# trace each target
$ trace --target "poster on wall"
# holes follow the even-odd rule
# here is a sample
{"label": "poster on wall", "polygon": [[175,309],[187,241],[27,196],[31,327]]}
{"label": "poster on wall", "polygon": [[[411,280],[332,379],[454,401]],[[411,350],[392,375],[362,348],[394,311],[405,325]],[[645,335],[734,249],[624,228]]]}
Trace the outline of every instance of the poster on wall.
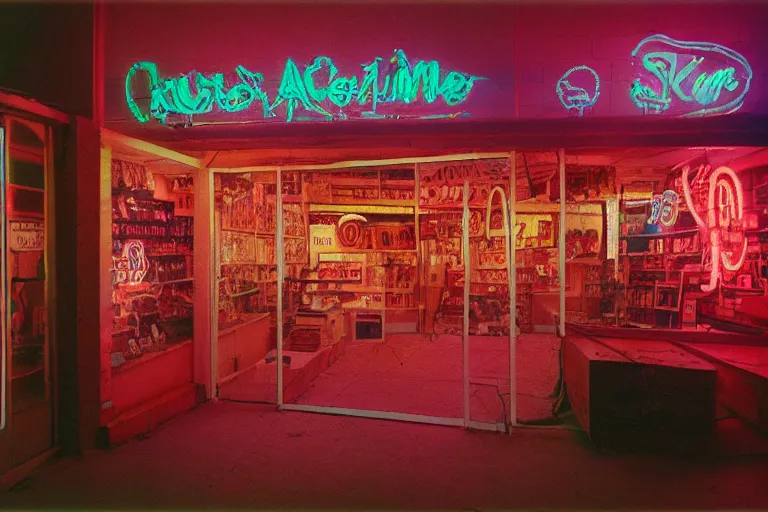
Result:
{"label": "poster on wall", "polygon": [[590,257],[595,258],[599,255],[601,245],[603,230],[603,219],[601,215],[583,213],[576,215],[570,214],[566,215],[565,252],[567,260]]}

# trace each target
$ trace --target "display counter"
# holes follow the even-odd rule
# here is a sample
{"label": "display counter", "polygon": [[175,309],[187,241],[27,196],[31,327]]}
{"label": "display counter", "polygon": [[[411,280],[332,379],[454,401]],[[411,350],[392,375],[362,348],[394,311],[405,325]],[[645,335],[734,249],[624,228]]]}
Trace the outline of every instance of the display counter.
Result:
{"label": "display counter", "polygon": [[114,370],[112,376],[112,400],[116,415],[122,414],[146,402],[175,388],[193,383],[193,347],[192,340],[188,340],[171,346],[164,351],[147,354],[141,358],[133,360]]}
{"label": "display counter", "polygon": [[105,433],[100,443],[109,446],[118,445],[149,431],[176,415],[194,407],[197,399],[193,371],[193,344],[191,339],[171,346],[164,351],[145,354],[143,357],[130,361],[112,372],[111,383],[112,408],[109,421],[103,429]]}

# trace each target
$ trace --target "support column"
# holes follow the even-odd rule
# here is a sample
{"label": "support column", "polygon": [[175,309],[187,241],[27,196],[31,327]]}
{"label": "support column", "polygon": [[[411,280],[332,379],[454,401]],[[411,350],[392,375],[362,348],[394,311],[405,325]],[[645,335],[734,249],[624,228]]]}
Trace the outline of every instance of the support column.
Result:
{"label": "support column", "polygon": [[214,296],[217,273],[218,269],[214,269],[213,245],[213,213],[212,174],[208,168],[200,167],[195,174],[194,189],[194,277],[193,345],[194,361],[194,381],[198,388],[197,400],[202,401],[212,398],[215,394],[217,378],[217,337],[213,329],[215,309]]}

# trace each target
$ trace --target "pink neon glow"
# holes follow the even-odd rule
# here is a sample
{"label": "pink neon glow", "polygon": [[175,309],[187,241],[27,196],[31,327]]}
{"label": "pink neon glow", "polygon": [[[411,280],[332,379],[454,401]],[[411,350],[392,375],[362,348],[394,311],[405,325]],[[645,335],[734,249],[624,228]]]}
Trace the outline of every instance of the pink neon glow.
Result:
{"label": "pink neon glow", "polygon": [[677,193],[671,190],[666,190],[661,196],[661,205],[660,220],[663,225],[667,227],[673,226],[677,220],[679,211],[678,209],[679,199]]}
{"label": "pink neon glow", "polygon": [[[721,275],[720,265],[728,271],[736,271],[742,266],[745,260],[747,249],[746,238],[742,238],[742,244],[739,256],[734,262],[733,254],[722,250],[722,228],[729,226],[734,223],[741,223],[743,216],[743,190],[740,181],[733,170],[724,166],[717,169],[709,175],[708,181],[707,222],[699,216],[691,192],[688,177],[691,167],[687,165],[682,169],[682,181],[684,196],[689,210],[700,229],[709,233],[711,253],[711,268],[709,282],[701,285],[702,292],[711,292],[716,288]],[[701,165],[696,172],[696,179],[704,178],[711,171],[711,165]]]}
{"label": "pink neon glow", "polygon": [[[710,177],[709,200],[708,204],[710,225],[713,226],[712,221],[716,222],[718,227],[729,226],[733,223],[741,224],[743,217],[743,191],[739,180],[734,171],[727,167],[719,167]],[[733,261],[733,255],[720,250],[723,267],[729,271],[737,271],[744,263],[747,251],[747,245],[746,238],[742,237],[741,248],[739,258]],[[722,235],[717,229],[719,243]],[[719,178],[726,175],[731,181]],[[734,189],[736,197],[736,204],[734,204]],[[719,212],[719,218],[716,217]]]}

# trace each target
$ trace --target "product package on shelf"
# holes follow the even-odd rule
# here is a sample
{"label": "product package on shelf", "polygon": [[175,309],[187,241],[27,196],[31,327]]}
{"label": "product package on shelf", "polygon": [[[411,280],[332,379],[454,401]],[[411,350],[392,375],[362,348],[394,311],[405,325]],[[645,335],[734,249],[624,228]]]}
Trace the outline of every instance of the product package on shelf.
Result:
{"label": "product package on shelf", "polygon": [[303,239],[306,235],[306,231],[303,212],[300,204],[283,204],[284,220],[283,219],[284,232],[285,237],[299,237]]}
{"label": "product package on shelf", "polygon": [[112,189],[147,190],[152,192],[155,188],[155,182],[152,174],[144,165],[118,159],[112,159],[111,166],[111,177]]}

